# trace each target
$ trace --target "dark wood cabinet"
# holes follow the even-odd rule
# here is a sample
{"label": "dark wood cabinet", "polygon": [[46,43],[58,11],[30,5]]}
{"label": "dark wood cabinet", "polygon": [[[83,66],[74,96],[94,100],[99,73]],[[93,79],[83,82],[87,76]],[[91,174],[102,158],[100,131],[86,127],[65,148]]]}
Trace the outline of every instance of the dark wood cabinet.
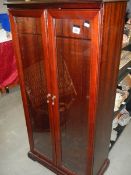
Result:
{"label": "dark wood cabinet", "polygon": [[73,1],[64,0],[54,1],[53,0],[47,1],[8,1],[4,3],[8,6],[15,50],[20,80],[22,96],[30,145],[30,151],[28,155],[33,159],[38,161],[56,173],[62,175],[92,175],[103,174],[109,163],[108,157],[110,137],[113,115],[113,111],[118,72],[121,45],[125,10],[126,6],[126,2],[121,2],[115,1],[111,2],[75,0]]}

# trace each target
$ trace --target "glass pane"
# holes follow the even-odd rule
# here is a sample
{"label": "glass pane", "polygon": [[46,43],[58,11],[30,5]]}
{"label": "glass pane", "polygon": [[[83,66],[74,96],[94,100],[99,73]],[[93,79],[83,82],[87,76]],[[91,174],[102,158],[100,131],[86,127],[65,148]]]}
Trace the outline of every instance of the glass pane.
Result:
{"label": "glass pane", "polygon": [[61,138],[62,160],[62,165],[78,175],[82,175],[86,174],[87,166],[87,152],[88,146],[87,148],[88,138],[88,116],[89,90],[90,72],[89,67],[90,69],[90,45],[91,41],[90,32],[90,22],[79,19],[56,19],[56,32],[57,54],[57,61],[58,77],[59,99],[60,122]]}
{"label": "glass pane", "polygon": [[17,29],[19,40],[22,58],[22,62],[24,77],[25,88],[27,97],[28,106],[32,127],[33,132],[34,146],[37,151],[51,159],[52,159],[52,152],[51,133],[49,121],[49,117],[47,100],[46,98],[48,93],[45,75],[43,50],[42,45],[42,39],[40,27],[40,21],[38,18],[24,17],[16,17],[15,20],[17,24]]}

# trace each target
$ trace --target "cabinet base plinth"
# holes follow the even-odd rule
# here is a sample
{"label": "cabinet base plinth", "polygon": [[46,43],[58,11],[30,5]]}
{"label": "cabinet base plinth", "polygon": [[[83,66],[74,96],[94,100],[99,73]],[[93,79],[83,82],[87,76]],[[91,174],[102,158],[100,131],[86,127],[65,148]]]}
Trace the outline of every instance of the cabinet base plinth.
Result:
{"label": "cabinet base plinth", "polygon": [[104,175],[104,174],[108,167],[110,163],[110,160],[108,159],[106,159],[103,165],[98,173],[98,175]]}
{"label": "cabinet base plinth", "polygon": [[[62,171],[50,162],[49,162],[46,160],[45,160],[37,155],[31,152],[28,152],[28,157],[32,159],[34,161],[36,161],[43,165],[49,169],[53,172],[57,174],[58,175],[67,175],[67,173]],[[98,174],[99,175],[104,175],[104,173],[107,169],[109,165],[110,161],[109,159],[106,159]]]}
{"label": "cabinet base plinth", "polygon": [[34,161],[37,161],[38,162],[49,169],[53,172],[57,174],[58,175],[66,175],[68,174],[64,172],[59,169],[54,165],[50,162],[40,157],[34,153],[33,154],[30,150],[28,153],[28,157]]}

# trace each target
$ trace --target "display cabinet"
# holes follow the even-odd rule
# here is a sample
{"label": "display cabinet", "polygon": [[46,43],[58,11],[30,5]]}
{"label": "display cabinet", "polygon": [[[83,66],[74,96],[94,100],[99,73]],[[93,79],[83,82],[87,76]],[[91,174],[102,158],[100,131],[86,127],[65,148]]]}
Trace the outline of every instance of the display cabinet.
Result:
{"label": "display cabinet", "polygon": [[126,3],[117,1],[108,2],[99,0],[95,1],[75,0],[61,0],[15,1],[9,0],[5,2],[8,7],[14,44],[21,87],[22,96],[30,145],[29,157],[36,160],[56,173],[60,175],[92,175],[103,174],[109,163],[108,157],[111,128],[113,116],[113,111],[119,64],[119,61]]}

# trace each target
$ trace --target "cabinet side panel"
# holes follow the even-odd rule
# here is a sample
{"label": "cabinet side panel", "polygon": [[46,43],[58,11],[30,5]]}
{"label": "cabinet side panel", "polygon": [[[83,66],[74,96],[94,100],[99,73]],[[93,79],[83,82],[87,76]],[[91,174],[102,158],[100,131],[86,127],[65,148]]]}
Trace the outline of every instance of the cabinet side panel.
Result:
{"label": "cabinet side panel", "polygon": [[103,7],[103,25],[102,29],[101,58],[100,72],[99,83],[100,81],[99,88],[98,103],[97,112],[95,141],[94,164],[93,175],[99,174],[100,169],[104,163],[108,156],[110,139],[112,124],[113,116],[113,112],[115,97],[117,83],[118,71],[119,69],[120,55],[122,39],[123,28],[124,24],[124,18],[126,6],[126,2],[119,2],[115,3],[114,2],[110,3],[105,3]]}

